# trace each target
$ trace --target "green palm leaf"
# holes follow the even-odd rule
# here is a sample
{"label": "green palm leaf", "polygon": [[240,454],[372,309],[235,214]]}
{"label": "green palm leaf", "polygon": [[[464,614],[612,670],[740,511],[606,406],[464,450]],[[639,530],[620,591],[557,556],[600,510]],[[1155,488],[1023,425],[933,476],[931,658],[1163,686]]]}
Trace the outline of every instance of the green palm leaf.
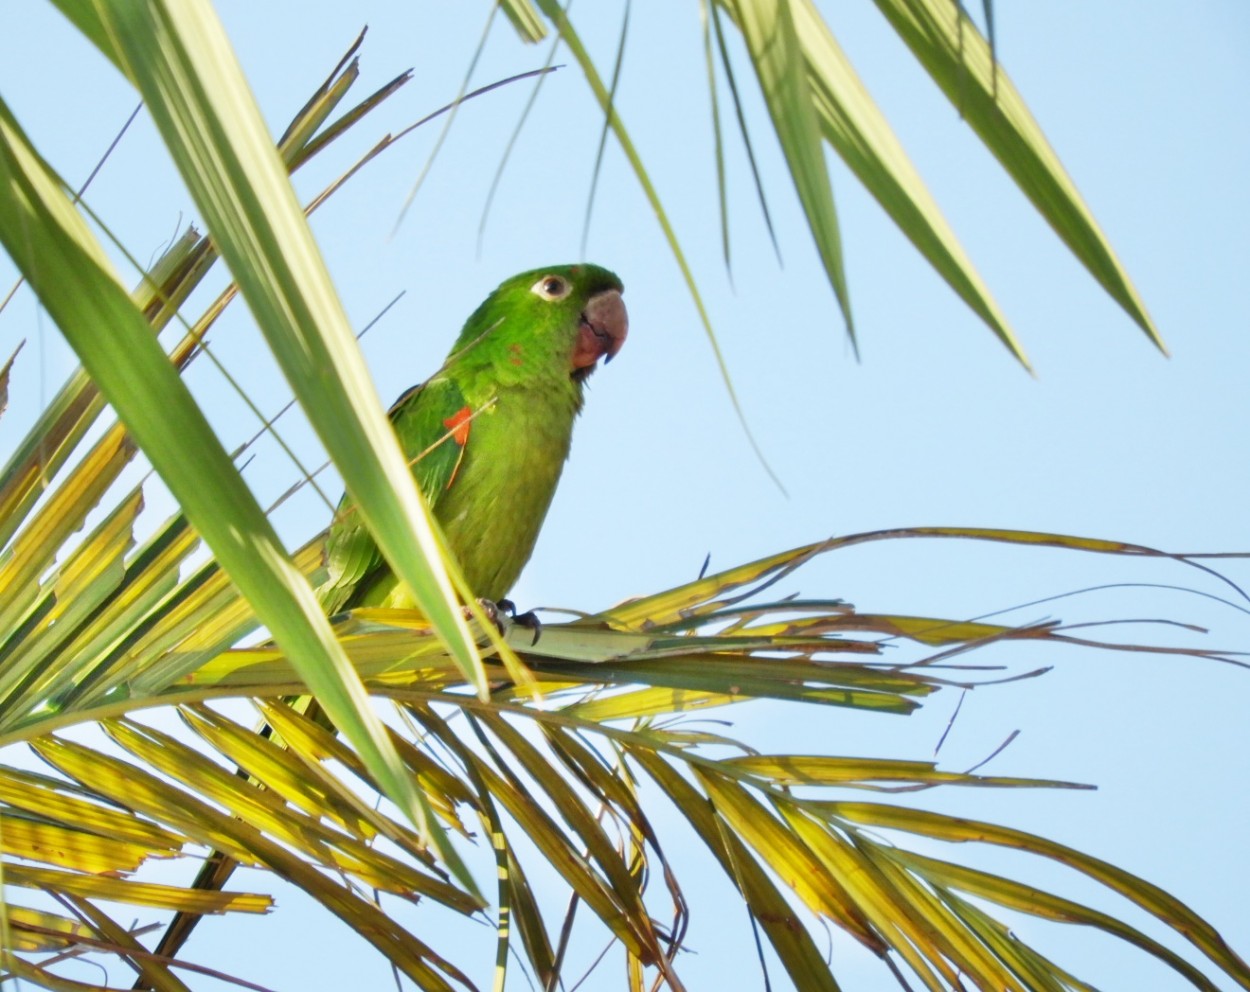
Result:
{"label": "green palm leaf", "polygon": [[[842,256],[841,236],[824,157],[824,141],[837,153],[921,254],[1025,366],[1029,366],[1023,348],[888,124],[812,0],[709,0],[709,12],[719,37],[721,12],[739,29],[814,241],[853,341],[854,329]],[[1083,265],[1162,351],[1164,344],[1133,285],[1089,209],[981,33],[958,0],[876,0],[880,10],[991,153]],[[499,0],[523,40],[534,42],[545,36],[542,14],[570,47],[595,92],[655,212],[702,314],[695,282],[641,158],[632,146],[566,13],[549,0]],[[719,47],[722,66],[737,101],[735,75],[723,42]],[[738,124],[752,161],[751,141],[739,112]],[[716,166],[722,207],[725,201],[723,167]],[[762,203],[764,190],[752,165]],[[713,71],[711,100],[717,107]]]}
{"label": "green palm leaf", "polygon": [[[1008,927],[998,910],[1092,928],[1150,954],[1199,989],[1226,980],[1250,989],[1250,967],[1195,910],[1132,873],[1037,834],[928,807],[934,789],[1074,789],[1074,784],[857,755],[763,753],[690,715],[768,698],[788,715],[843,712],[904,716],[947,689],[993,692],[997,660],[980,660],[1005,641],[1027,640],[1032,651],[1085,644],[1055,622],[1023,625],[858,610],[839,599],[787,597],[789,576],[818,557],[877,540],[954,538],[1127,556],[1192,560],[1133,545],[1064,535],[968,528],[922,528],[854,535],[805,545],[542,629],[507,631],[507,644],[531,672],[538,699],[474,624],[457,643],[438,620],[400,611],[359,610],[330,624],[302,601],[321,568],[319,537],[286,553],[178,376],[233,293],[228,289],[167,355],[154,337],[222,250],[279,352],[311,339],[337,356],[343,324],[314,261],[286,266],[285,248],[310,244],[285,186],[275,218],[257,195],[281,160],[297,165],[386,97],[390,87],[331,122],[356,76],[346,59],[301,111],[282,148],[236,168],[182,134],[184,165],[227,236],[211,243],[192,234],[171,249],[134,294],[124,292],[62,186],[0,107],[0,176],[16,195],[0,202],[0,235],[85,361],[0,475],[0,745],[27,745],[51,770],[35,774],[6,755],[0,771],[4,975],[49,988],[81,988],[44,955],[87,951],[131,960],[149,988],[184,989],[183,963],[153,957],[113,903],[194,914],[267,912],[266,894],[180,887],[145,877],[152,864],[216,851],[286,879],[353,928],[420,989],[474,988],[479,965],[434,942],[428,920],[479,917],[484,907],[473,881],[495,868],[496,984],[519,959],[549,987],[569,978],[568,934],[589,918],[624,949],[626,981],[682,987],[681,949],[698,900],[682,891],[690,869],[674,852],[687,826],[732,887],[797,988],[838,989],[821,930],[829,925],[925,988],[1086,988]],[[151,24],[108,6],[73,11],[83,29],[142,82],[173,132],[192,113],[225,149],[258,142],[253,119],[234,134],[196,78],[215,94],[244,92],[180,54],[181,13],[159,7]],[[338,665],[341,700],[385,711],[374,736],[338,736],[284,701]],[[1044,864],[1061,864],[1088,886],[1090,905],[945,856],[1008,847]],[[147,535],[137,532],[144,491],[115,485],[139,443],[183,507]],[[788,16],[814,94],[813,44],[833,59],[802,5],[777,3],[750,8],[756,42]],[[1187,957],[1093,903],[1103,897],[1151,915],[1175,933]],[[378,498],[398,547],[422,526],[394,491]],[[813,119],[826,141],[836,114],[818,103],[789,139],[812,166]],[[187,466],[160,431],[171,421],[192,435],[205,464]],[[305,403],[352,392],[351,377],[295,385]],[[388,489],[385,452],[343,467]],[[1198,647],[1116,644],[1116,648],[1236,660]],[[328,449],[368,435],[366,402]],[[313,327],[272,313],[301,294]],[[246,700],[274,736],[256,734],[237,715]],[[760,74],[801,101],[782,64]],[[562,918],[544,896],[556,882],[571,898]],[[278,635],[272,643],[238,646],[262,622]],[[126,424],[88,431],[110,405]],[[415,827],[403,792],[419,797],[426,821]],[[116,333],[86,340],[103,312]],[[215,558],[192,558],[202,533]],[[135,27],[120,48],[110,27]],[[960,651],[959,670],[935,664]],[[253,207],[272,225],[249,227]],[[517,23],[537,29],[515,3]]]}

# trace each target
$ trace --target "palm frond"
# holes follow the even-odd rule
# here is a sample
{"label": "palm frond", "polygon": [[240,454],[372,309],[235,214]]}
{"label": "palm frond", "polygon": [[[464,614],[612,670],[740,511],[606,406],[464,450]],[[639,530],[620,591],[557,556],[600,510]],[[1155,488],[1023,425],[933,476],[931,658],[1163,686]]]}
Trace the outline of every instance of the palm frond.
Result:
{"label": "palm frond", "polygon": [[[683,987],[680,955],[699,900],[682,889],[690,880],[679,829],[703,844],[798,988],[839,987],[817,939],[828,925],[926,988],[1086,988],[1007,925],[1003,912],[1095,928],[1151,955],[1199,989],[1215,988],[1214,975],[1250,988],[1250,970],[1213,927],[1182,902],[1125,870],[1033,833],[932,808],[917,799],[960,789],[1076,789],[1075,783],[945,768],[934,762],[831,753],[762,753],[700,718],[765,699],[795,719],[833,707],[903,717],[943,690],[993,692],[996,681],[1035,676],[980,659],[1008,641],[1040,650],[1096,643],[1053,622],[1022,625],[858,610],[839,599],[788,597],[783,583],[817,557],[880,539],[958,538],[1117,555],[1195,560],[1131,544],[1021,531],[921,528],[855,535],[809,544],[541,629],[509,629],[506,641],[542,693],[520,684],[485,630],[469,626],[482,668],[469,668],[424,614],[363,609],[334,620],[331,648],[362,687],[395,764],[387,771],[357,737],[348,742],[284,701],[306,690],[307,660],[286,638],[242,648],[242,639],[270,618],[253,588],[216,560],[198,559],[194,504],[143,534],[143,488],[116,484],[137,449],[125,427],[107,424],[87,447],[107,396],[142,442],[152,394],[126,396],[115,380],[125,361],[115,348],[69,381],[0,475],[0,746],[26,745],[49,770],[30,771],[8,750],[0,767],[0,847],[3,851],[3,974],[50,988],[83,988],[59,967],[66,953],[108,953],[134,964],[147,988],[181,989],[180,962],[152,955],[113,905],[140,906],[152,922],[172,913],[265,913],[267,894],[180,887],[145,877],[152,864],[217,852],[291,882],[360,933],[420,989],[476,988],[472,968],[429,939],[429,920],[480,919],[487,910],[474,882],[495,868],[496,984],[519,959],[549,988],[567,977],[570,932],[586,928],[624,948],[626,980]],[[88,275],[147,350],[225,246],[188,231],[131,295],[120,292],[64,193],[5,115],[8,172],[73,238]],[[288,130],[281,157],[296,165],[395,90],[395,82],[331,122],[356,73],[346,57]],[[950,846],[1013,850],[1065,868],[1120,909],[1107,910],[947,856]],[[173,377],[197,354],[234,290],[228,288],[160,359]],[[288,555],[292,585],[318,583],[321,534]],[[1115,915],[1137,911],[1170,926],[1185,954]],[[1204,647],[1114,643],[1116,649],[1178,651],[1215,661],[1236,658]],[[399,775],[427,811],[419,828],[387,778]],[[542,895],[554,880],[571,899],[562,917]],[[115,36],[84,21],[103,47]],[[248,727],[252,711],[273,736]]]}
{"label": "palm frond", "polygon": [[[1074,783],[949,771],[932,763],[829,754],[761,754],[732,738],[685,723],[689,714],[770,697],[790,706],[835,706],[904,715],[947,687],[990,690],[1001,674],[974,656],[1017,634],[1038,646],[1066,644],[1061,628],[860,615],[847,603],[787,598],[754,603],[805,562],[880,535],[855,535],[789,551],[578,619],[545,625],[536,646],[528,629],[514,628],[507,638],[543,689],[542,702],[514,686],[501,663],[486,656],[492,696],[479,700],[425,618],[400,611],[356,611],[336,623],[340,644],[375,699],[392,701],[396,751],[442,824],[480,857],[511,867],[499,889],[498,906],[515,915],[524,955],[540,976],[557,971],[554,933],[529,880],[552,871],[641,967],[680,989],[679,949],[690,901],[641,782],[657,789],[710,849],[799,987],[836,987],[815,947],[820,919],[832,922],[869,950],[938,989],[961,977],[980,988],[1066,986],[1063,971],[995,921],[986,904],[1103,930],[1153,955],[1202,988],[1214,987],[1202,968],[1105,911],[932,853],[931,842],[1005,846],[1065,865],[1174,928],[1218,971],[1250,984],[1250,970],[1196,913],[1145,880],[1034,834],[898,802],[898,793],[948,788],[1074,788]],[[447,875],[426,842],[397,813],[362,800],[380,785],[347,744],[281,700],[301,688],[298,672],[275,645],[227,649],[186,675],[120,701],[69,694],[2,740],[27,740],[64,778],[31,779],[6,769],[0,789],[14,816],[46,789],[59,798],[42,806],[48,838],[85,830],[95,839],[123,816],[82,813],[121,804],[139,819],[129,834],[111,834],[113,844],[59,844],[55,867],[29,875],[35,833],[4,830],[18,879],[38,879],[43,890],[88,897],[82,873],[102,867],[130,874],[145,857],[170,856],[190,842],[269,869],[296,883],[369,938],[422,988],[472,987],[463,973],[392,919],[379,933],[378,908],[355,893],[363,888],[459,915],[476,913],[479,902]],[[254,911],[264,905],[259,896],[208,897],[118,880],[108,895],[157,907]],[[261,737],[224,714],[223,702],[254,698],[275,739]],[[172,705],[183,715],[187,741],[136,719],[143,711]],[[968,650],[958,682],[928,666],[933,646]],[[117,749],[69,742],[61,728],[97,721]],[[1060,535],[1008,533],[993,539],[1087,548],[1094,542]],[[176,609],[158,608],[148,617],[150,634],[179,623]],[[902,639],[915,645],[912,658],[885,658],[882,645]],[[889,804],[848,798],[865,790],[895,794]],[[1129,547],[1099,542],[1103,553],[1135,554]],[[464,819],[464,809],[483,827],[481,839]],[[657,899],[677,914],[665,923]],[[182,586],[204,586],[195,573]]]}
{"label": "palm frond", "polygon": [[[823,150],[827,142],[927,261],[1025,367],[1030,367],[1024,349],[889,125],[812,0],[711,0],[706,16],[715,28],[720,64],[738,106],[736,75],[721,33],[721,15],[739,30],[815,244],[853,343],[855,337],[838,222]],[[1087,270],[1162,351],[1164,344],[1138,293],[1088,207],[981,32],[958,0],[877,0],[878,8],[976,135]],[[703,308],[694,278],[663,208],[659,195],[565,9],[553,0],[500,0],[522,40],[533,42],[545,36],[543,16],[574,53],[653,209],[701,315]],[[716,174],[722,205],[726,200],[720,120],[716,120]],[[739,109],[737,120],[763,206],[764,189],[755,167],[751,140]],[[714,69],[709,82],[714,113],[717,103]],[[704,325],[716,348],[710,323]]]}

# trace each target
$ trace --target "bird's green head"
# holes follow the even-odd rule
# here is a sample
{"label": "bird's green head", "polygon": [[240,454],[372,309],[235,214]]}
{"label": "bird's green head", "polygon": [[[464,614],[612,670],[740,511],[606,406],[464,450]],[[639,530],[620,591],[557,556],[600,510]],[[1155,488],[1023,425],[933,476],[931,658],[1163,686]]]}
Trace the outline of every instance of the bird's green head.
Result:
{"label": "bird's green head", "polygon": [[449,360],[481,367],[488,364],[501,379],[519,381],[536,377],[565,376],[581,384],[595,368],[600,357],[609,362],[621,348],[628,332],[628,318],[621,296],[623,285],[614,273],[593,264],[570,264],[533,269],[504,281],[467,320]]}

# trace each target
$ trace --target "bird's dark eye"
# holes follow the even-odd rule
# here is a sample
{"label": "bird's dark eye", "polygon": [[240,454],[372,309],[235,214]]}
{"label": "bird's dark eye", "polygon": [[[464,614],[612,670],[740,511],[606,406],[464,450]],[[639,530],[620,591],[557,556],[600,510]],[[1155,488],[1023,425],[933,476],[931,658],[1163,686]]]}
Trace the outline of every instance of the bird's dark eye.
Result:
{"label": "bird's dark eye", "polygon": [[556,301],[565,298],[570,292],[572,287],[568,280],[560,276],[554,275],[545,275],[534,284],[531,291],[542,298],[549,301]]}

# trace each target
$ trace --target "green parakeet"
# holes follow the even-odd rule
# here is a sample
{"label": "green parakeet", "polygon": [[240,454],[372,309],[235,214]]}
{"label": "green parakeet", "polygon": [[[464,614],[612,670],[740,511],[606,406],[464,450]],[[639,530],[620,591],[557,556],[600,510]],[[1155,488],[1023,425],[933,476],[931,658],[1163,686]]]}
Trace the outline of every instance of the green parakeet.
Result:
{"label": "green parakeet", "polygon": [[[491,601],[503,599],[528,561],[569,452],[574,422],[583,405],[584,384],[601,357],[610,362],[626,339],[628,322],[619,278],[599,266],[580,264],[535,269],[506,280],[470,316],[438,373],[405,393],[390,410],[390,418],[420,488],[475,594]],[[327,577],[319,592],[323,606],[331,613],[360,606],[414,608],[410,593],[390,570],[351,500],[344,496],[332,523],[325,549]]]}

